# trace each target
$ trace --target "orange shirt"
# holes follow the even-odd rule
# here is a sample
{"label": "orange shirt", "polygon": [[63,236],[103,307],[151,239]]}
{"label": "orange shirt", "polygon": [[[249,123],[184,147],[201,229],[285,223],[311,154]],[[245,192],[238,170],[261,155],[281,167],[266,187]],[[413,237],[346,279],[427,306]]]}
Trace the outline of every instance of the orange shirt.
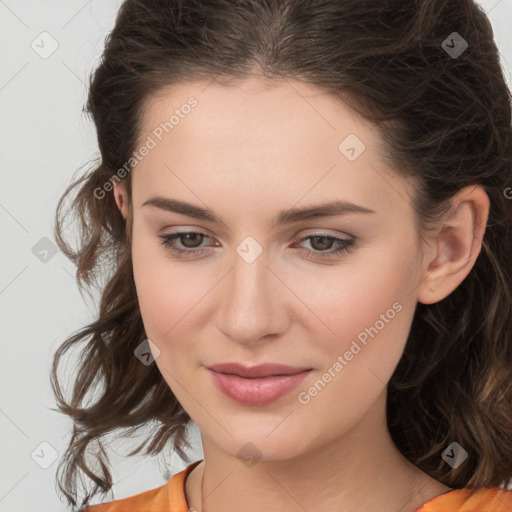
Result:
{"label": "orange shirt", "polygon": [[[172,476],[167,483],[160,487],[145,491],[133,496],[87,507],[83,512],[189,512],[189,507],[186,500],[184,486],[187,475],[202,461],[196,461],[180,472]],[[419,508],[414,512],[512,512],[512,491],[504,490],[495,487],[477,490],[461,489],[454,489],[438,496]]]}

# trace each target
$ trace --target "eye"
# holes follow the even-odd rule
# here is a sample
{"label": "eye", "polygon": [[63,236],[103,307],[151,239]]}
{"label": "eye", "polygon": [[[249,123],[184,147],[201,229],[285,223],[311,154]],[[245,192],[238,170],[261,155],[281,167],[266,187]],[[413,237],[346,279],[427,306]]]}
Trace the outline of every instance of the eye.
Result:
{"label": "eye", "polygon": [[[197,249],[205,238],[209,238],[205,233],[192,231],[190,232],[178,232],[171,235],[159,235],[159,237],[162,241],[162,245],[174,252],[181,255],[183,254],[200,253],[204,252],[205,249]],[[176,246],[176,241],[184,242],[185,249]]]}
{"label": "eye", "polygon": [[[310,259],[328,259],[339,258],[341,254],[355,250],[355,239],[353,238],[347,239],[325,234],[313,234],[301,239],[300,242],[308,241],[313,248],[313,252],[309,250],[305,251],[305,256]],[[333,246],[337,247],[334,250],[330,250]]]}
{"label": "eye", "polygon": [[[299,243],[310,241],[313,250],[299,249],[308,259],[326,259],[339,257],[343,253],[351,251],[355,248],[355,238],[348,239],[331,236],[326,234],[318,233],[302,238]],[[201,245],[204,240],[211,238],[204,233],[193,231],[185,231],[167,235],[159,235],[162,245],[171,251],[182,257],[193,257],[206,252],[209,252],[207,248]],[[333,246],[337,247],[333,250],[330,250]],[[178,240],[181,246],[177,246]]]}

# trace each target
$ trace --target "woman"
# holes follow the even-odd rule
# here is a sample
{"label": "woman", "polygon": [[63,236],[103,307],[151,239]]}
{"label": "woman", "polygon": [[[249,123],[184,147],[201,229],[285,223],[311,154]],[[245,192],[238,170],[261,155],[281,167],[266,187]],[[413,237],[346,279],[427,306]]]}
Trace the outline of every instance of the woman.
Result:
{"label": "woman", "polygon": [[[88,512],[129,511],[217,512],[278,510],[367,511],[512,511],[512,492],[506,489],[512,477],[512,348],[511,173],[512,169],[511,104],[489,21],[474,1],[246,0],[125,0],[91,83],[87,107],[96,125],[102,161],[67,189],[57,210],[56,237],[62,250],[77,264],[77,275],[86,286],[93,282],[106,258],[112,273],[104,287],[97,320],[68,339],[55,354],[52,381],[60,410],[74,419],[75,429],[64,459],[59,486],[72,506],[78,504],[76,480],[81,471],[97,485],[79,504]],[[181,455],[190,418],[200,427],[204,455],[161,487],[103,504],[89,505],[93,494],[113,487],[101,436],[120,428],[136,429],[157,422],[145,454],[158,454],[170,440]],[[72,399],[67,403],[57,381],[57,365],[65,351],[85,340]],[[78,185],[80,190],[70,207],[80,219],[81,245],[73,251],[63,237],[63,199]],[[99,475],[86,459],[86,450],[92,441],[100,442]],[[101,394],[85,407],[85,393],[96,390],[101,380]]]}

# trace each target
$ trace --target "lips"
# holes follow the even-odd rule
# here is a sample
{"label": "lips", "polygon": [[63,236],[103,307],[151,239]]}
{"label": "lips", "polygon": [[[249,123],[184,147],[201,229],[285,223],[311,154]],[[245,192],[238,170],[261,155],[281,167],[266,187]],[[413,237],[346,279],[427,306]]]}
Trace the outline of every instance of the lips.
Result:
{"label": "lips", "polygon": [[240,363],[231,362],[229,363],[222,363],[209,366],[208,368],[216,372],[235,375],[246,378],[254,378],[274,376],[293,375],[312,369],[307,367],[297,367],[272,363],[268,363],[252,366],[246,366]]}
{"label": "lips", "polygon": [[225,363],[209,366],[208,370],[216,387],[226,396],[233,401],[243,405],[260,406],[277,400],[288,393],[300,384],[309,374],[312,369],[304,367],[295,367],[270,363],[249,367],[236,363]]}

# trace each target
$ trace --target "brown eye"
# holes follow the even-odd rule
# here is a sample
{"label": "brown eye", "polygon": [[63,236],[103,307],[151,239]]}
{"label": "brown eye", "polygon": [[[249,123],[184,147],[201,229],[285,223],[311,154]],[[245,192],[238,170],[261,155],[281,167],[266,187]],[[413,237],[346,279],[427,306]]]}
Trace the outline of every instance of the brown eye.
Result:
{"label": "brown eye", "polygon": [[[333,237],[323,236],[312,236],[311,238],[310,236],[311,244],[312,248],[319,251],[326,250],[330,249],[333,245],[335,239]],[[319,243],[315,242],[319,241]]]}
{"label": "brown eye", "polygon": [[200,233],[193,232],[189,233],[181,233],[179,237],[181,241],[183,246],[191,249],[199,247],[203,240],[205,236]]}
{"label": "brown eye", "polygon": [[201,253],[208,250],[202,245],[204,240],[209,238],[206,234],[199,232],[178,232],[170,235],[159,235],[162,245],[175,253],[185,256],[188,255],[195,255],[195,253]]}
{"label": "brown eye", "polygon": [[355,249],[356,238],[353,237],[349,239],[336,237],[324,234],[317,234],[305,237],[300,240],[300,242],[308,242],[311,248],[309,249],[301,248],[301,252],[305,255],[306,258],[313,260],[325,260],[339,258],[345,253],[349,253]]}

